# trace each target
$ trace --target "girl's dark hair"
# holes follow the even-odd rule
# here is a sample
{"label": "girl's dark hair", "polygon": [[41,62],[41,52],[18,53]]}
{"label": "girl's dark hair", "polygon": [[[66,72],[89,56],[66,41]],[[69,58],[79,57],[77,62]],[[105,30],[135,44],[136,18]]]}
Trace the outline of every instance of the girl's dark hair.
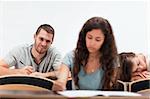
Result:
{"label": "girl's dark hair", "polygon": [[129,82],[131,80],[132,74],[132,67],[133,69],[132,65],[133,67],[133,62],[130,60],[136,56],[135,53],[131,52],[124,52],[119,54],[120,64],[121,65],[120,70],[120,80],[125,82]]}
{"label": "girl's dark hair", "polygon": [[117,75],[115,71],[117,71],[117,68],[114,68],[119,64],[115,64],[117,63],[117,50],[115,42],[113,33],[112,28],[108,21],[105,19],[101,17],[94,17],[90,19],[89,19],[83,26],[79,34],[79,35],[76,48],[75,51],[75,59],[73,71],[74,72],[73,75],[75,82],[75,83],[78,87],[78,74],[81,68],[81,66],[85,66],[87,63],[87,59],[88,61],[89,54],[88,50],[86,46],[86,42],[85,40],[87,32],[88,32],[94,29],[98,29],[102,30],[103,33],[105,37],[103,44],[99,50],[100,53],[102,54],[100,58],[99,57],[99,61],[104,71],[104,75],[103,80],[104,81],[103,86],[103,90],[107,90],[111,89],[112,84],[116,82],[117,76]]}

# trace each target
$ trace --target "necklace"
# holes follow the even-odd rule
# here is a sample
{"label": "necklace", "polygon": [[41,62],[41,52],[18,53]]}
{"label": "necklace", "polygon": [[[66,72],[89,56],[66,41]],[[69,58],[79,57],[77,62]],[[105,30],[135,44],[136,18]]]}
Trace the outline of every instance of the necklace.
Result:
{"label": "necklace", "polygon": [[92,69],[91,72],[92,73],[96,70]]}
{"label": "necklace", "polygon": [[93,73],[100,68],[99,67],[99,66],[95,68],[88,68],[86,67],[85,69],[86,73],[91,74],[89,73]]}
{"label": "necklace", "polygon": [[89,59],[87,64],[86,65],[84,69],[85,69],[86,73],[93,73],[97,70],[98,70],[100,66],[99,59],[95,58],[95,59],[90,58],[92,59]]}

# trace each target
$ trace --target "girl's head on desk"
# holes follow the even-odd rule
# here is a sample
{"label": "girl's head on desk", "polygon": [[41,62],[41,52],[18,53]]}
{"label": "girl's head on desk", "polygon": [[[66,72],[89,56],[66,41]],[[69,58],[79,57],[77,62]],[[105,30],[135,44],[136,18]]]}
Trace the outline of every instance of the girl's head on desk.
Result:
{"label": "girl's head on desk", "polygon": [[[147,78],[142,76],[144,76],[143,74],[144,72],[142,71],[147,71],[148,63],[148,59],[142,54],[136,54],[132,52],[124,52],[119,54],[120,58],[121,66],[121,72],[123,77],[120,78],[124,81],[126,81],[137,80],[143,78]],[[136,75],[136,79],[134,78]]]}

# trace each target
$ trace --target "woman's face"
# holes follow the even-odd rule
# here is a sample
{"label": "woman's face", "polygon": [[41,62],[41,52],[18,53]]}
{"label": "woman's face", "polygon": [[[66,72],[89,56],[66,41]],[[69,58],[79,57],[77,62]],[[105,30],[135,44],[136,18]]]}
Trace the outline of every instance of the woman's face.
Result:
{"label": "woman's face", "polygon": [[148,66],[147,62],[148,64],[147,60],[143,54],[137,54],[132,60],[133,64],[133,68],[132,71],[135,72],[139,72],[143,71],[147,69],[147,64]]}
{"label": "woman's face", "polygon": [[89,52],[90,53],[95,53],[99,52],[99,50],[101,47],[104,41],[105,37],[103,33],[100,29],[94,29],[92,30],[88,32],[87,31],[86,38],[86,45]]}

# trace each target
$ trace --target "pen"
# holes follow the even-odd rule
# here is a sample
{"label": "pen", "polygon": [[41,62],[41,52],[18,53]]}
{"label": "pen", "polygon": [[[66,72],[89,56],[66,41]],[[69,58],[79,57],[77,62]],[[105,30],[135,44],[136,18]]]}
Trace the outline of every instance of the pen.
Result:
{"label": "pen", "polygon": [[[21,60],[20,63],[24,66],[28,66],[26,65],[25,65]],[[33,71],[35,71],[35,68],[32,67]]]}
{"label": "pen", "polygon": [[21,60],[20,62],[22,65],[26,66]]}

